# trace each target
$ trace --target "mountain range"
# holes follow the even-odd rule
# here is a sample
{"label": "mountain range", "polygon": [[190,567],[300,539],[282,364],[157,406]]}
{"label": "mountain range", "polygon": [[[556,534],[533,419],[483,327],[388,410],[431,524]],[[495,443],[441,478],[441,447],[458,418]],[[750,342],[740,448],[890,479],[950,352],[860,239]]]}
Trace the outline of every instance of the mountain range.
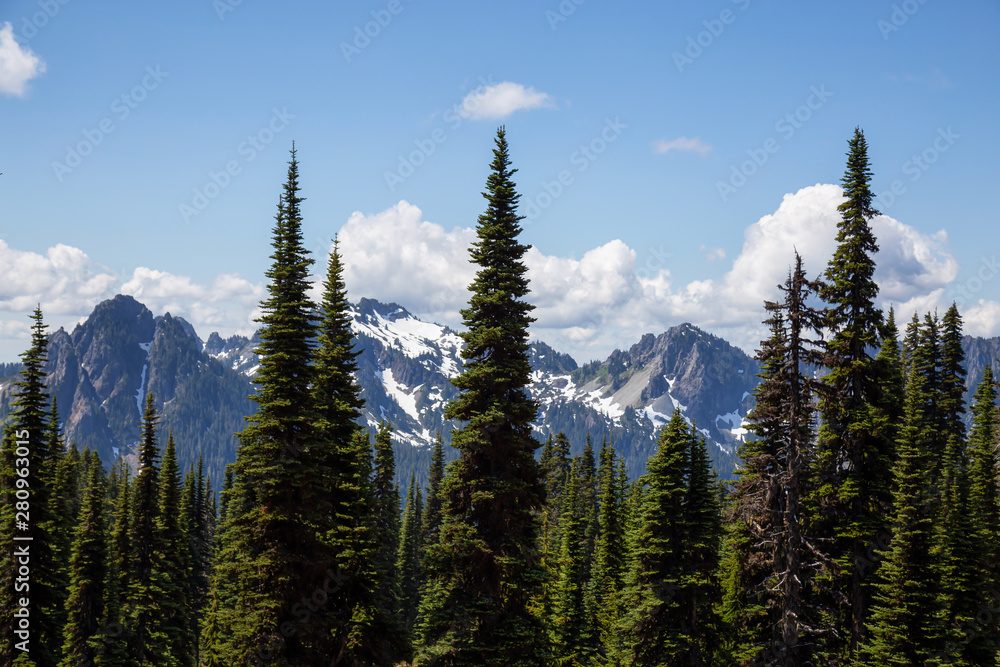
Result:
{"label": "mountain range", "polygon": [[[51,334],[46,369],[49,391],[55,396],[66,441],[96,450],[107,465],[122,455],[134,465],[144,397],[152,390],[158,411],[161,440],[172,430],[183,471],[203,455],[207,473],[217,486],[226,464],[235,459],[238,432],[255,409],[253,380],[259,367],[257,336],[222,338],[214,332],[204,342],[186,320],[166,314],[157,317],[132,297],[120,295],[98,304],[89,318],[70,332],[61,329]],[[716,472],[727,479],[738,462],[736,449],[747,433],[743,419],[752,405],[759,364],[737,347],[690,324],[680,324],[659,335],[647,334],[626,350],[615,350],[607,359],[582,365],[540,341],[530,343],[531,393],[540,406],[535,428],[540,440],[561,431],[569,437],[573,453],[581,452],[589,435],[596,449],[608,437],[623,456],[631,476],[641,475],[655,447],[655,434],[676,408],[705,435]],[[454,424],[444,420],[444,406],[458,392],[450,382],[462,369],[462,338],[450,328],[418,319],[400,305],[363,298],[351,307],[358,359],[357,379],[366,403],[360,421],[373,429],[384,419],[393,425],[398,477],[405,483],[411,471],[424,484],[432,444],[439,432],[447,444]],[[964,338],[969,372],[968,387],[975,386],[986,363],[1000,357],[1000,339]],[[17,364],[0,364],[0,422],[8,416]]]}

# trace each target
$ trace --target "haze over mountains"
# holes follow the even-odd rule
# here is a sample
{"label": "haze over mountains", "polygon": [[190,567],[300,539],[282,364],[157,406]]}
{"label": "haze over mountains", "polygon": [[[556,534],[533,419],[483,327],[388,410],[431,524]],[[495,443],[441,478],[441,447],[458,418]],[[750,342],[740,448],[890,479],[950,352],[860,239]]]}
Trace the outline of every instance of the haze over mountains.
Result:
{"label": "haze over mountains", "polygon": [[[160,416],[160,433],[173,430],[183,471],[203,454],[207,472],[217,486],[227,463],[235,460],[236,434],[255,409],[253,379],[257,370],[256,339],[239,336],[223,339],[214,332],[203,341],[186,320],[168,314],[156,317],[133,297],[120,295],[99,304],[89,318],[71,332],[60,329],[51,333],[47,371],[49,388],[57,401],[66,441],[96,450],[107,465],[120,455],[134,460],[144,394],[152,390]],[[539,439],[564,430],[575,452],[581,451],[588,433],[597,447],[609,436],[626,460],[630,476],[643,474],[647,458],[655,451],[655,434],[676,407],[705,435],[717,473],[729,478],[737,461],[736,448],[746,434],[743,419],[752,406],[758,363],[738,348],[691,325],[682,323],[659,335],[647,334],[626,350],[615,350],[607,359],[582,365],[539,340],[531,343],[532,394],[540,406],[536,429]],[[462,339],[447,327],[419,320],[400,305],[363,298],[351,307],[359,357],[358,379],[366,405],[361,420],[373,429],[384,418],[394,426],[398,476],[405,482],[412,470],[424,482],[431,444],[439,431],[448,443],[453,425],[443,420],[444,405],[457,393],[450,380],[460,372]],[[979,379],[985,364],[1000,357],[1000,339],[964,338],[970,386]],[[0,373],[0,420],[9,414],[14,365],[5,365]]]}

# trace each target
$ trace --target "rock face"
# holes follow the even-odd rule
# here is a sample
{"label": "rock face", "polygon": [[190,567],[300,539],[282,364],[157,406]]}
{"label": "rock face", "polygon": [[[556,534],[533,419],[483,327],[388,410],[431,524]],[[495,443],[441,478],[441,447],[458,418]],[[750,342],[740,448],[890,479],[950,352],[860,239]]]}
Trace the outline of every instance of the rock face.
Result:
{"label": "rock face", "polygon": [[[235,459],[237,433],[257,406],[249,398],[260,362],[254,352],[260,338],[235,336],[225,339],[213,332],[204,344],[187,321],[168,315],[157,317],[130,296],[119,296],[98,305],[89,319],[71,332],[52,332],[47,367],[49,389],[56,397],[67,442],[95,449],[108,465],[119,456],[134,457],[145,396],[151,390],[161,415],[159,429],[163,443],[172,429],[184,471],[203,453],[207,472],[218,485],[225,465]],[[752,405],[758,364],[736,347],[687,323],[656,336],[648,333],[626,351],[616,350],[606,360],[582,365],[539,340],[531,343],[532,395],[540,404],[536,430],[539,439],[563,430],[570,439],[574,454],[582,450],[589,434],[596,448],[607,437],[624,456],[631,476],[640,475],[656,446],[655,435],[676,408],[705,435],[717,472],[729,478],[736,462],[736,448],[746,435],[743,420]],[[424,482],[431,446],[439,430],[447,443],[454,425],[443,420],[444,406],[458,393],[450,381],[461,371],[462,338],[446,327],[418,320],[399,305],[362,298],[352,309],[359,368],[357,377],[366,403],[361,421],[373,429],[385,418],[395,427],[397,471],[404,483],[413,469]],[[965,338],[969,388],[975,389],[985,364],[1000,358],[1000,339]],[[18,365],[4,364],[0,366],[0,422],[9,414],[11,387]]]}

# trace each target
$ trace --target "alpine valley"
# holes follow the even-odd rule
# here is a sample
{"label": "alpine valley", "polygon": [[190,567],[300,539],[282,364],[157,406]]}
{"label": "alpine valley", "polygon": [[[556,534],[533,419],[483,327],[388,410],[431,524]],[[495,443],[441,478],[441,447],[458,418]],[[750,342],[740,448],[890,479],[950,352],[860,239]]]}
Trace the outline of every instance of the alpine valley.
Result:
{"label": "alpine valley", "polygon": [[[65,440],[97,451],[106,465],[123,455],[135,468],[143,401],[150,390],[160,414],[160,433],[173,432],[182,471],[204,456],[205,471],[217,488],[226,465],[236,460],[237,433],[257,407],[250,398],[258,365],[256,336],[223,338],[213,332],[204,342],[186,320],[167,314],[157,317],[132,297],[120,295],[98,304],[88,319],[69,333],[62,329],[51,333],[46,371],[49,391],[56,399]],[[655,448],[657,431],[677,408],[706,438],[714,467],[721,478],[730,478],[738,461],[736,449],[747,433],[743,420],[753,403],[759,364],[737,347],[690,324],[680,324],[659,335],[647,334],[626,350],[616,350],[605,360],[582,364],[539,341],[531,343],[532,395],[540,405],[535,429],[540,440],[562,431],[569,437],[573,454],[582,451],[588,436],[596,449],[606,437],[624,457],[630,477],[641,475]],[[405,482],[413,470],[420,485],[425,485],[431,446],[439,432],[448,444],[453,425],[444,419],[444,405],[457,393],[450,380],[460,372],[462,339],[447,327],[419,320],[400,305],[363,298],[351,307],[359,366],[358,379],[365,402],[362,421],[374,430],[384,418],[393,425],[397,478]],[[968,368],[967,389],[980,377],[985,363],[1000,356],[1000,339],[963,338]],[[7,421],[18,364],[1,364],[0,369],[0,422]],[[445,455],[449,461],[456,453],[448,447]]]}

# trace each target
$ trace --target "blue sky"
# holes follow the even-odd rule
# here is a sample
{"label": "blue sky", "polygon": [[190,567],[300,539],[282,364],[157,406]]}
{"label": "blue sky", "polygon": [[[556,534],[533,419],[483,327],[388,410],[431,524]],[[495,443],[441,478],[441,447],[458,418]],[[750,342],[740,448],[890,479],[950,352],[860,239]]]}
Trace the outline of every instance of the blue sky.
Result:
{"label": "blue sky", "polygon": [[1000,289],[995,206],[1000,6],[989,0],[815,3],[745,0],[692,3],[604,3],[593,0],[491,3],[389,1],[268,3],[233,0],[163,3],[14,0],[0,6],[0,358],[11,361],[26,346],[27,312],[38,301],[52,325],[73,327],[102,299],[121,291],[133,294],[158,314],[168,311],[192,321],[201,335],[249,331],[269,260],[270,230],[292,140],[299,150],[307,244],[321,261],[339,232],[351,295],[393,300],[428,318],[457,326],[471,272],[464,254],[478,215],[496,127],[505,124],[522,200],[539,337],[585,361],[683,321],[694,322],[751,350],[760,336],[761,300],[772,296],[797,247],[815,275],[829,258],[847,140],[859,125],[868,139],[878,201],[883,301],[912,314],[959,300],[970,334],[1000,336]]}

